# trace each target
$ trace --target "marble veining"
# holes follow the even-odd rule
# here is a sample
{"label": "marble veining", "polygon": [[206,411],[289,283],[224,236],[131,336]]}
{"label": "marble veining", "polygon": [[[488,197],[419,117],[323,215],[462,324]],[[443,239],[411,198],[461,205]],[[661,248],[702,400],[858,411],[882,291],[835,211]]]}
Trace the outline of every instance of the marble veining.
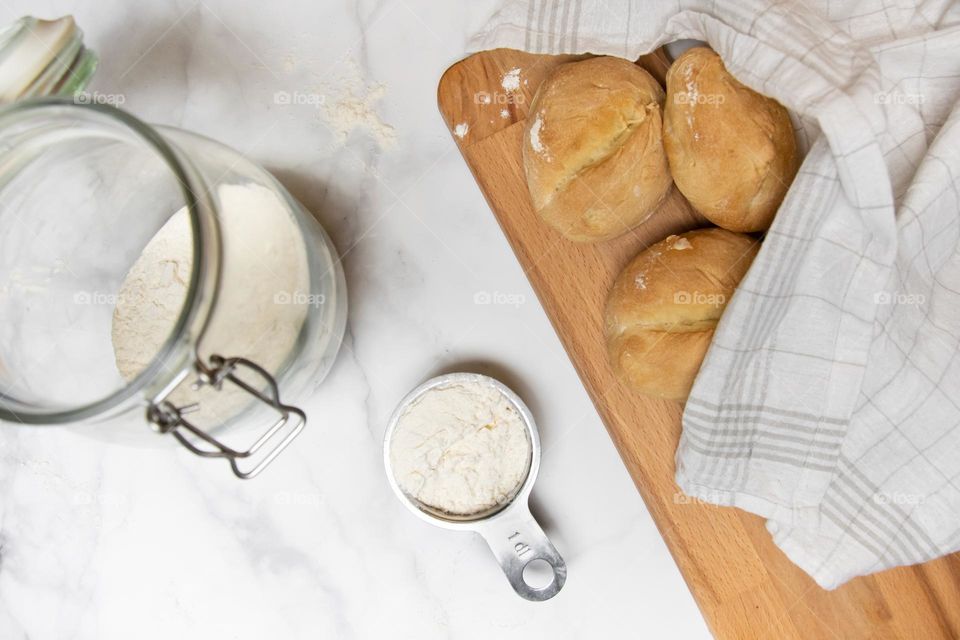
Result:
{"label": "marble veining", "polygon": [[[465,3],[400,0],[277,3],[215,0],[144,3],[52,0],[9,0],[3,17],[74,15],[103,62],[89,91],[122,98],[124,107],[148,122],[184,127],[227,143],[269,168],[322,221],[342,254],[350,292],[349,331],[336,366],[305,406],[311,421],[301,438],[261,478],[237,482],[221,462],[199,460],[158,436],[140,448],[105,443],[84,429],[0,427],[0,638],[380,638],[707,637],[705,624],[539,305],[442,123],[435,105],[436,83],[444,69],[463,55],[468,36],[497,8],[495,0]],[[480,538],[433,528],[411,516],[392,496],[382,469],[380,443],[389,413],[408,390],[431,375],[464,368],[500,377],[525,399],[538,421],[543,441],[542,473],[533,494],[533,508],[568,563],[569,579],[557,599],[536,605],[516,598]],[[350,72],[364,86],[385,85],[375,113],[396,132],[390,146],[359,129],[340,142],[323,113]],[[307,96],[283,105],[278,93]],[[508,304],[478,304],[486,294]]]}

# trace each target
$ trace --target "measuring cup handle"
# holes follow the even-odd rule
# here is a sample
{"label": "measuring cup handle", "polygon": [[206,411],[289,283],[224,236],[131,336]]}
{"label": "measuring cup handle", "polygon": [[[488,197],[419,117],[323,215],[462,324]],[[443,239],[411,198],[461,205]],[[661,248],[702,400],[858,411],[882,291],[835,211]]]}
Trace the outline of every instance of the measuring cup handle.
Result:
{"label": "measuring cup handle", "polygon": [[[551,598],[559,592],[565,582],[567,570],[564,560],[530,512],[526,504],[517,504],[501,515],[483,524],[479,531],[496,557],[505,575],[516,593],[527,600],[536,601],[543,601]],[[553,580],[547,585],[541,588],[532,587],[525,582],[523,575],[524,568],[532,561],[538,559],[545,560],[553,569]]]}

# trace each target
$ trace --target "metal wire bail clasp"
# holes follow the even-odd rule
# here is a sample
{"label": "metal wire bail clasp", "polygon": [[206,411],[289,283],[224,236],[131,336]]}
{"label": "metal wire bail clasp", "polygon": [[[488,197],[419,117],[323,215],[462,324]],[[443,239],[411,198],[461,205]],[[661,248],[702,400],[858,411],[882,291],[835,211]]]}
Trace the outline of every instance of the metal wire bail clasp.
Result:
{"label": "metal wire bail clasp", "polygon": [[[283,451],[303,429],[306,423],[306,415],[301,409],[283,404],[280,400],[279,389],[275,379],[265,369],[250,361],[240,357],[226,358],[212,354],[209,358],[212,368],[197,362],[197,367],[200,373],[196,386],[209,385],[220,391],[224,382],[230,382],[280,413],[280,418],[245,451],[239,451],[225,445],[189,421],[184,416],[197,409],[197,405],[176,406],[162,397],[149,405],[146,417],[158,433],[171,433],[185,447],[198,456],[228,459],[234,474],[241,479],[254,478]],[[268,394],[263,393],[236,376],[235,372],[238,367],[245,367],[260,375],[266,383]],[[255,455],[270,441],[279,436],[283,431],[287,432],[275,446],[267,451],[250,470],[240,470],[239,461]],[[203,443],[192,441],[184,432],[184,430]],[[197,445],[208,444],[212,449]]]}

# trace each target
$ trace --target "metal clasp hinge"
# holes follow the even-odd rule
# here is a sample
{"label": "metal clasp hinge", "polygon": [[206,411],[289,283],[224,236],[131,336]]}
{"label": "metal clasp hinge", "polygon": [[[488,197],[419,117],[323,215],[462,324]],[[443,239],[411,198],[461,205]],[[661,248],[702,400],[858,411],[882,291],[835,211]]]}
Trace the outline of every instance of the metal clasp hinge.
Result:
{"label": "metal clasp hinge", "polygon": [[[184,416],[197,409],[199,405],[176,406],[164,398],[151,403],[147,411],[147,419],[158,433],[171,433],[186,448],[198,456],[228,459],[234,474],[241,479],[249,479],[255,477],[279,455],[303,429],[306,423],[306,414],[300,409],[280,402],[279,388],[273,376],[257,364],[240,357],[228,358],[214,355],[210,357],[211,368],[198,364],[200,375],[195,388],[208,384],[219,391],[225,381],[236,385],[252,396],[276,410],[280,415],[279,419],[270,427],[245,451],[239,451],[227,446],[189,421]],[[235,376],[237,367],[245,367],[260,375],[266,383],[268,394],[262,392]],[[271,449],[250,469],[245,471],[240,468],[239,462],[255,455],[281,432],[286,432],[278,443]],[[213,448],[203,448],[191,440],[184,431]]]}

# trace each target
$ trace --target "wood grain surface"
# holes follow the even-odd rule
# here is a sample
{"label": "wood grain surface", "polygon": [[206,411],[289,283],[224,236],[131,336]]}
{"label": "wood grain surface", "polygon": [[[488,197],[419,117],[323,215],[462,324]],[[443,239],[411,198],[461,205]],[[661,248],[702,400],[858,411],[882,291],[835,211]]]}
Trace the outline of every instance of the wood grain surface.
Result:
{"label": "wood grain surface", "polygon": [[[761,518],[736,509],[697,503],[680,493],[673,480],[675,451],[680,433],[681,405],[636,395],[617,383],[608,364],[602,334],[602,311],[608,288],[624,265],[643,247],[679,231],[705,225],[678,193],[673,192],[656,215],[635,231],[613,241],[595,245],[572,244],[540,221],[530,206],[521,160],[523,122],[537,87],[556,65],[576,59],[572,56],[543,56],[502,49],[476,54],[450,67],[441,79],[438,90],[439,107],[461,151],[575,367],[714,635],[720,638],[896,638],[927,639],[960,637],[960,558],[957,554],[919,566],[895,569],[854,580],[831,593],[821,589],[774,546]],[[670,61],[661,50],[637,61],[662,82]],[[519,68],[520,87],[512,92],[503,86],[504,75]],[[643,637],[643,628],[629,630],[630,636]]]}

